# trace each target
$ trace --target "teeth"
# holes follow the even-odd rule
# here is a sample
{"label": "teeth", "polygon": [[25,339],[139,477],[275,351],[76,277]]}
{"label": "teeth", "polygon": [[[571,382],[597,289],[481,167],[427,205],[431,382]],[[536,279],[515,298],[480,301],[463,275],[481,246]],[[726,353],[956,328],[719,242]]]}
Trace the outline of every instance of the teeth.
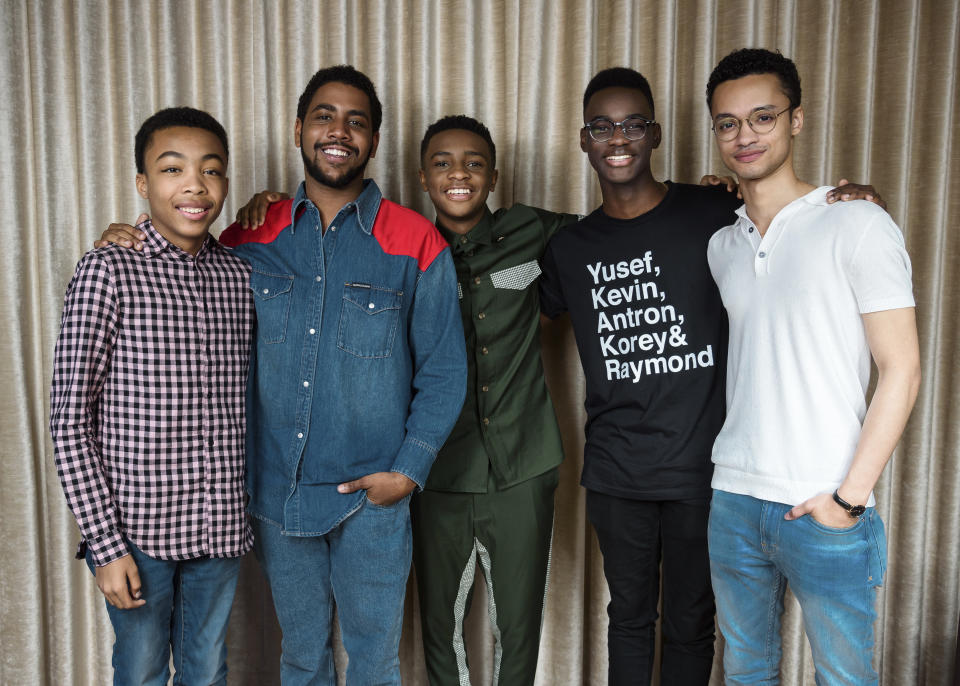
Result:
{"label": "teeth", "polygon": [[348,156],[349,153],[343,150],[331,148],[327,148],[329,149],[324,149],[324,152],[329,155],[344,157]]}
{"label": "teeth", "polygon": [[628,159],[632,157],[632,155],[623,154],[623,155],[608,156],[606,159],[613,161],[617,161],[624,160]]}
{"label": "teeth", "polygon": [[192,214],[200,214],[206,211],[206,208],[190,207],[181,207],[180,210],[187,213]]}
{"label": "teeth", "polygon": [[450,189],[445,193],[452,195],[466,195],[471,193],[470,189],[460,188],[453,188],[455,189]]}

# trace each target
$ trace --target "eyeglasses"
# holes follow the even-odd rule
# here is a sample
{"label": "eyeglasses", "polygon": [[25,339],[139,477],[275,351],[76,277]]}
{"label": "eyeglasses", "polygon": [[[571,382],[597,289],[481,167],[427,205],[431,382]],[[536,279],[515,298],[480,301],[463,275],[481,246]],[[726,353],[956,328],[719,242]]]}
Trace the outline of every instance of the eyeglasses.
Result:
{"label": "eyeglasses", "polygon": [[604,142],[610,140],[614,135],[616,128],[620,127],[624,137],[630,140],[639,140],[643,139],[648,128],[657,123],[635,115],[626,118],[620,122],[615,122],[603,117],[594,119],[583,127],[589,134],[592,139],[598,142]]}
{"label": "eyeglasses", "polygon": [[746,122],[754,132],[762,134],[771,132],[775,127],[780,115],[790,110],[790,105],[783,110],[776,113],[770,110],[755,110],[744,120],[731,116],[724,116],[714,121],[712,127],[717,139],[721,141],[731,141],[739,135],[742,121]]}

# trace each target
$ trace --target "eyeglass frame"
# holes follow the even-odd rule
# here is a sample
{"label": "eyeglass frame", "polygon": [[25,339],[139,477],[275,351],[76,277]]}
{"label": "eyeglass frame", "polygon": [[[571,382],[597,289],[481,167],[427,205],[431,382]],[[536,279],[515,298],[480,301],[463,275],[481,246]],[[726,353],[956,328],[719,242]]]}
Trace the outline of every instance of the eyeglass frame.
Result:
{"label": "eyeglass frame", "polygon": [[794,105],[788,105],[786,108],[775,114],[774,123],[768,131],[758,131],[749,119],[756,114],[768,112],[771,110],[759,109],[755,109],[745,118],[740,118],[732,115],[728,115],[722,119],[731,119],[737,122],[736,134],[728,138],[721,138],[719,133],[716,128],[717,120],[711,120],[711,128],[718,140],[724,142],[728,142],[734,140],[740,133],[742,129],[742,125],[745,121],[754,133],[761,134],[771,133],[775,129],[780,116],[787,111],[794,109]]}
{"label": "eyeglass frame", "polygon": [[[617,127],[619,127],[625,139],[632,141],[639,141],[645,138],[647,131],[651,126],[659,124],[655,120],[649,120],[644,116],[637,114],[632,114],[625,118],[619,122],[615,122],[608,118],[603,116],[597,117],[584,125],[581,130],[585,130],[593,141],[600,143],[606,142],[610,140],[615,136]],[[609,138],[602,140],[597,139],[590,128],[592,124],[599,121],[609,122],[613,127]],[[637,138],[632,138],[628,136],[623,126],[625,122],[632,119],[638,119],[644,122],[644,130],[642,135]]]}

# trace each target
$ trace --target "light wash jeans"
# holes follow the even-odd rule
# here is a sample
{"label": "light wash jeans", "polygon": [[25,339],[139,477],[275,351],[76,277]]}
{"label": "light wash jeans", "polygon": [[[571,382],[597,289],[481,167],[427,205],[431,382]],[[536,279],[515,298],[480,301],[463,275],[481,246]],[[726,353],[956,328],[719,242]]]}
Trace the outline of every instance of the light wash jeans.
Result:
{"label": "light wash jeans", "polygon": [[810,642],[816,669],[815,681],[820,686],[876,685],[879,679],[872,667],[876,590],[882,583],[886,558],[886,541],[882,522],[874,508],[868,508],[865,514],[849,528],[837,529],[823,525],[808,515],[789,522],[783,518],[792,506],[714,490],[708,532],[712,582],[715,594],[719,627],[726,642],[724,656],[725,683],[731,686],[746,684],[778,685],[781,654],[780,622],[787,583],[801,605],[805,631]]}
{"label": "light wash jeans", "polygon": [[[225,686],[227,673],[225,640],[242,558],[207,558],[182,561],[160,560],[149,557],[127,539],[127,544],[138,568],[144,605],[137,608],[120,610],[107,603],[107,610],[116,635],[112,658],[115,686],[167,686],[171,648],[173,653],[174,685]],[[91,571],[95,569],[89,549],[85,559]]]}
{"label": "light wash jeans", "polygon": [[412,551],[408,495],[390,507],[377,506],[364,497],[361,508],[328,533],[320,536],[303,537],[283,535],[278,525],[254,518],[255,551],[269,582],[282,634],[281,680],[284,686],[334,686],[336,682],[331,641],[334,604],[337,610],[342,640],[349,659],[346,676],[348,686],[401,685],[398,650],[402,624],[405,590],[410,568]]}

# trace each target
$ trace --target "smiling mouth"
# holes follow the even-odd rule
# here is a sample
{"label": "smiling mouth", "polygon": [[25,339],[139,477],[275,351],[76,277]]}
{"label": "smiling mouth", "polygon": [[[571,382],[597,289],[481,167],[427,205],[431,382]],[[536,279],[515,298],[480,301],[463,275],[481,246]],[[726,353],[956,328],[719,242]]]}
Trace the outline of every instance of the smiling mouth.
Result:
{"label": "smiling mouth", "polygon": [[211,207],[183,206],[177,206],[176,209],[182,214],[192,219],[204,217],[209,211]]}
{"label": "smiling mouth", "polygon": [[740,152],[735,154],[734,157],[737,161],[747,163],[754,161],[763,154],[763,150],[752,149]]}
{"label": "smiling mouth", "polygon": [[607,164],[614,166],[622,166],[628,164],[635,156],[631,154],[618,154],[616,155],[611,155],[604,158]]}
{"label": "smiling mouth", "polygon": [[345,160],[350,157],[352,153],[351,150],[338,146],[323,146],[318,145],[314,148],[325,156],[324,157],[334,162]]}
{"label": "smiling mouth", "polygon": [[445,190],[445,194],[449,199],[456,200],[464,200],[470,198],[474,192],[472,189],[459,187],[457,188],[453,188]]}

